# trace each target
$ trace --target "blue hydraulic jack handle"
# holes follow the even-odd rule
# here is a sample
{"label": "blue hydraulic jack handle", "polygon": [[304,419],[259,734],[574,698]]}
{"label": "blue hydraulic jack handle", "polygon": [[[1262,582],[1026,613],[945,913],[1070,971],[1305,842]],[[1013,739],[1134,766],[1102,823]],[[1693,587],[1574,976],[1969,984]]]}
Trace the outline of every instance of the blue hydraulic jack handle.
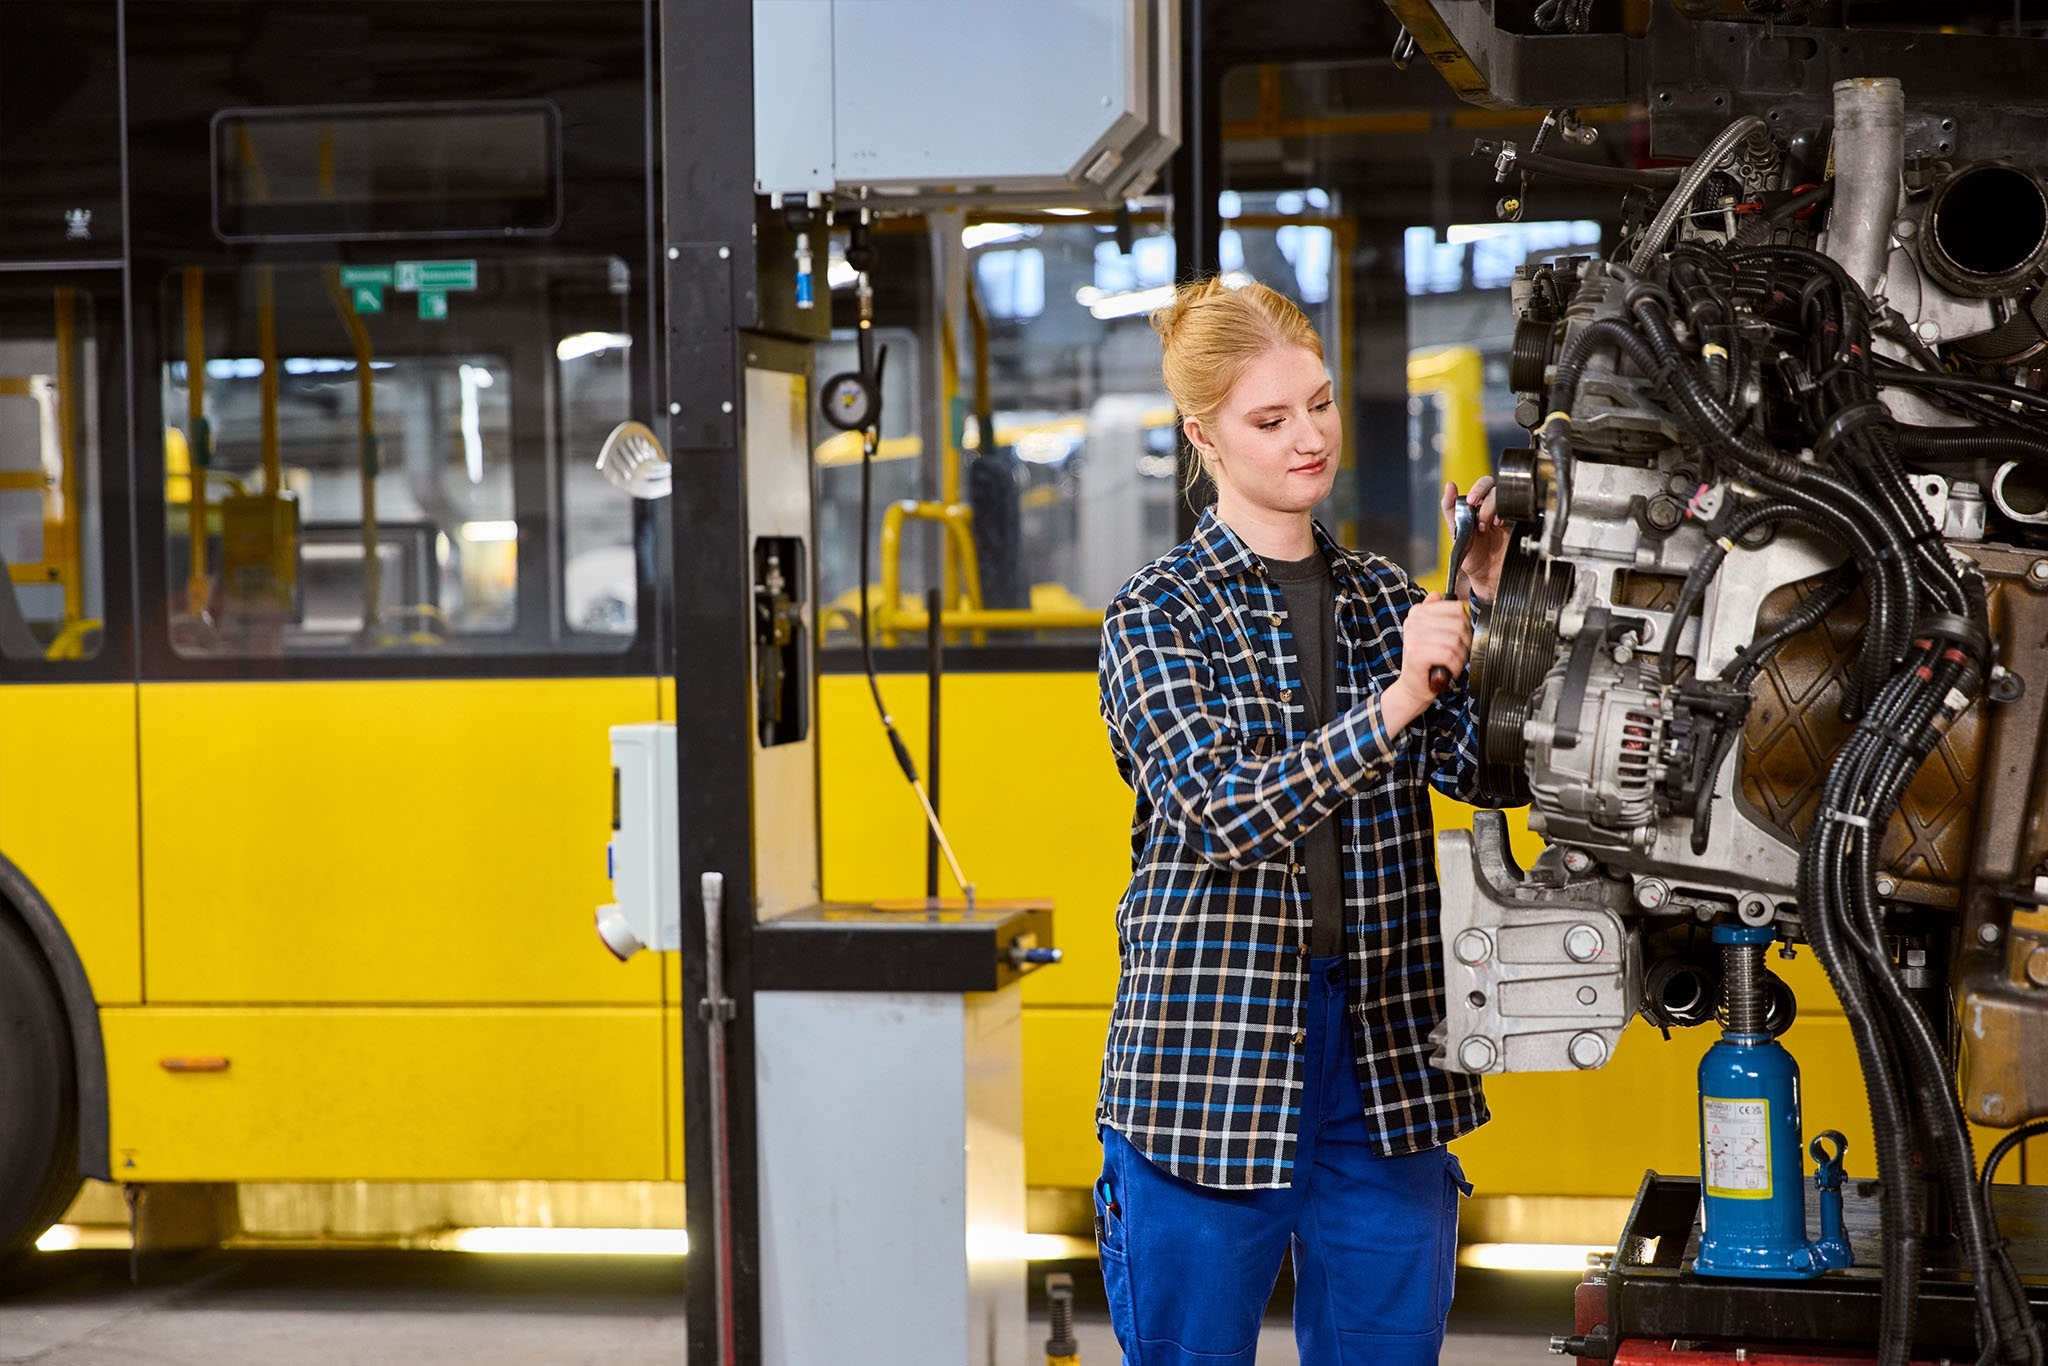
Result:
{"label": "blue hydraulic jack handle", "polygon": [[[1822,1167],[1824,1241],[1829,1203],[1834,1211],[1833,1231],[1842,1262],[1806,1239],[1802,1128],[1797,1061],[1768,1033],[1763,949],[1776,937],[1770,926],[1716,925],[1712,938],[1723,950],[1723,1033],[1699,1065],[1703,1228],[1692,1270],[1702,1276],[1774,1279],[1814,1278],[1833,1265],[1847,1265],[1847,1246],[1841,1239],[1840,1148]],[[1833,1191],[1824,1182],[1832,1166]]]}
{"label": "blue hydraulic jack handle", "polygon": [[[1843,1158],[1847,1147],[1845,1137],[1837,1131],[1829,1130],[1815,1137],[1808,1148],[1817,1165],[1813,1183],[1819,1192],[1820,1235],[1813,1245],[1815,1259],[1823,1269],[1838,1269],[1853,1265],[1853,1253],[1845,1234],[1842,1193],[1845,1180]],[[1830,1139],[1835,1147],[1831,1156],[1826,1149]]]}

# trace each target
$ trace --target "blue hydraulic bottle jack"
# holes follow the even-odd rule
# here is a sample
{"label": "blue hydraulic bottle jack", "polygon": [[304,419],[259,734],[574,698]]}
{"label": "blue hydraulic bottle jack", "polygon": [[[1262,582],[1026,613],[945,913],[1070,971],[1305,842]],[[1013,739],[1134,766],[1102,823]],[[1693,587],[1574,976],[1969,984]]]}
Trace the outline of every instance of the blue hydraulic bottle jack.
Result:
{"label": "blue hydraulic bottle jack", "polygon": [[[1822,1238],[1811,1242],[1806,1235],[1798,1064],[1766,1029],[1767,1001],[1762,953],[1775,936],[1770,927],[1717,925],[1712,936],[1723,952],[1723,1032],[1698,1067],[1704,1224],[1693,1268],[1700,1275],[1749,1278],[1809,1278],[1852,1261],[1842,1224],[1843,1137],[1832,1130],[1816,1138],[1812,1152],[1819,1166],[1814,1181],[1820,1191]],[[1833,1156],[1823,1156],[1828,1139],[1834,1142]]]}

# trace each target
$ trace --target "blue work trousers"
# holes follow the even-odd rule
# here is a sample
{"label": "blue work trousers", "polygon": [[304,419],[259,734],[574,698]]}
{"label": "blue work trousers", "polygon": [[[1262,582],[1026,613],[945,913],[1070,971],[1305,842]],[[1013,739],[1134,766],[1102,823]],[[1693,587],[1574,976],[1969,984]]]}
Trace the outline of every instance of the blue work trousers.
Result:
{"label": "blue work trousers", "polygon": [[1459,1194],[1470,1192],[1456,1158],[1444,1147],[1394,1158],[1379,1156],[1368,1141],[1347,1005],[1345,958],[1312,960],[1299,1131],[1292,1182],[1286,1189],[1223,1191],[1184,1181],[1156,1166],[1113,1129],[1103,1128],[1104,1169],[1094,1191],[1100,1261],[1115,1331],[1127,1366],[1253,1366],[1263,1314],[1291,1243],[1295,1273],[1294,1325],[1302,1366],[1433,1366],[1438,1361],[1453,1288]]}

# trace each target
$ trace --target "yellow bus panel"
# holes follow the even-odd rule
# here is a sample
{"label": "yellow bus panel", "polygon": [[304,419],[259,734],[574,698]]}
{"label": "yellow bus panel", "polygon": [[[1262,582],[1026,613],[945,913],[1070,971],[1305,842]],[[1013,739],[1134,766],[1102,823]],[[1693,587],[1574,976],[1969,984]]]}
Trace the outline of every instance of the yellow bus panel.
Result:
{"label": "yellow bus panel", "polygon": [[1106,1004],[1099,1008],[1028,1006],[1023,1013],[1025,1163],[1027,1186],[1090,1187],[1101,1173],[1101,1153],[1094,1124],[1100,1069],[1111,1012]]}
{"label": "yellow bus panel", "polygon": [[658,1007],[225,1009],[146,1007],[104,1010],[114,1174],[119,1181],[560,1180],[659,1180],[665,1178],[662,1011]]}
{"label": "yellow bus panel", "polygon": [[[941,815],[964,870],[983,897],[1053,897],[1056,935],[1066,954],[1060,967],[1025,980],[1025,1003],[1108,1005],[1114,998],[1118,960],[1113,914],[1130,876],[1131,793],[1116,773],[1097,706],[1097,686],[1092,673],[957,673],[944,680]],[[824,676],[820,704],[823,870],[826,899],[866,900],[920,895],[924,889],[925,827],[915,797],[896,766],[860,674]],[[927,749],[925,681],[919,676],[891,675],[880,680],[884,697],[921,769]],[[942,891],[955,894],[950,878],[942,872]]]}
{"label": "yellow bus panel", "polygon": [[55,910],[75,944],[99,1002],[111,1004],[137,1003],[142,993],[140,892],[137,835],[136,688],[131,684],[67,684],[0,687],[0,852],[18,866]]}
{"label": "yellow bus panel", "polygon": [[603,854],[610,829],[609,726],[653,719],[657,703],[654,679],[579,679],[164,683],[141,687],[141,794],[148,1000],[166,1003],[659,1003],[659,967],[653,954],[620,966],[593,933],[593,908],[611,898]]}

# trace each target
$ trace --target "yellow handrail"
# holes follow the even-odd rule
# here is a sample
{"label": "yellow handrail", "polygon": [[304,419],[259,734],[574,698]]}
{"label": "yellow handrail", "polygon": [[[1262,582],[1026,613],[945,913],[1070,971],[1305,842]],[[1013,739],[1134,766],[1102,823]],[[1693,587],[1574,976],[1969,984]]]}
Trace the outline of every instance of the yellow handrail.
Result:
{"label": "yellow handrail", "polygon": [[905,500],[892,503],[884,512],[881,530],[881,585],[870,607],[871,626],[884,647],[897,646],[899,632],[923,633],[931,628],[929,613],[921,607],[902,606],[901,567],[903,526],[908,519],[941,523],[946,533],[948,556],[957,557],[960,584],[952,606],[941,608],[939,630],[969,632],[975,645],[985,645],[988,630],[1042,631],[1100,628],[1104,615],[1097,609],[1064,607],[984,608],[970,507],[963,504]]}
{"label": "yellow handrail", "polygon": [[[382,566],[379,554],[377,479],[380,468],[375,416],[372,344],[366,328],[340,283],[339,265],[329,265],[324,271],[330,302],[349,339],[356,362],[358,421],[359,483],[361,503],[361,541],[363,561],[363,633],[366,638],[377,637],[382,606]],[[323,160],[329,153],[323,140]]]}
{"label": "yellow handrail", "polygon": [[76,369],[76,288],[65,286],[55,289],[54,317],[57,351],[57,384],[60,467],[57,526],[45,528],[46,538],[55,532],[63,581],[63,632],[71,631],[84,617],[83,555],[79,493],[77,435],[79,416]]}
{"label": "yellow handrail", "polygon": [[204,271],[202,267],[188,266],[182,272],[188,411],[188,440],[191,468],[197,477],[192,480],[188,511],[188,614],[195,619],[206,618],[211,588],[207,563],[207,545],[205,472],[211,464],[212,445],[205,415]]}
{"label": "yellow handrail", "polygon": [[[970,508],[963,504],[904,500],[892,503],[884,512],[880,536],[881,580],[880,603],[869,608],[874,628],[885,647],[895,646],[902,613],[899,609],[903,523],[908,519],[938,522],[945,530],[948,565],[957,559],[960,585],[955,600],[958,605],[975,611],[981,608],[981,589]],[[975,631],[974,644],[986,644],[985,631]]]}

